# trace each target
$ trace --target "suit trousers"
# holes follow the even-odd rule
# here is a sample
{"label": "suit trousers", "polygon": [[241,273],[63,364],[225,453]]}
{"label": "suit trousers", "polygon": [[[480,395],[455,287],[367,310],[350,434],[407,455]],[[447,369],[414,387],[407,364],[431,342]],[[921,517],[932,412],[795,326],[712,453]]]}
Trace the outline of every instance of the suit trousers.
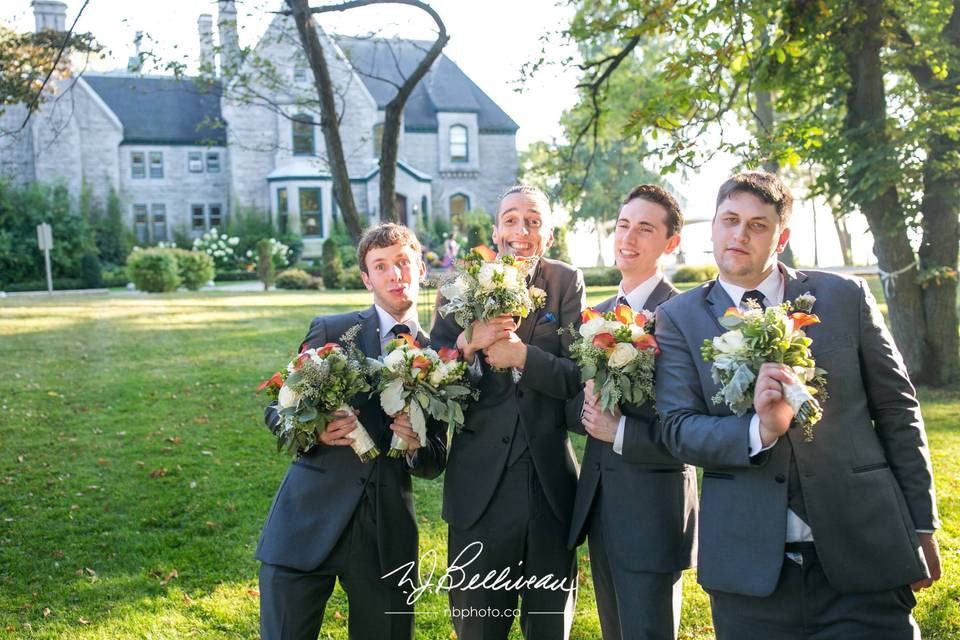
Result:
{"label": "suit trousers", "polygon": [[916,601],[909,586],[879,592],[861,593],[839,593],[828,583],[812,543],[804,543],[801,550],[791,559],[785,555],[779,581],[773,594],[763,598],[713,591],[709,592],[717,640],[920,640],[920,631],[910,613]]}
{"label": "suit trousers", "polygon": [[[492,588],[450,588],[449,595],[452,620],[459,640],[502,640],[507,638],[517,609],[518,598],[523,598],[519,613],[521,630],[526,640],[559,640],[569,637],[576,596],[576,560],[574,552],[567,548],[565,537],[570,523],[559,521],[551,509],[535,472],[532,459],[527,455],[506,468],[488,507],[478,521],[469,528],[459,529],[450,526],[448,532],[448,568],[454,585],[463,577],[462,585],[468,585],[474,574],[479,584],[490,573],[505,576],[498,584],[490,580],[484,585]],[[453,569],[453,565],[462,567],[462,571]]]}
{"label": "suit trousers", "polygon": [[300,571],[292,568],[264,563],[259,573],[261,621],[261,639],[266,640],[317,640],[320,631],[326,604],[338,579],[347,596],[348,604],[348,632],[350,638],[360,640],[410,640],[413,636],[414,623],[413,606],[406,603],[406,596],[393,579],[383,580],[378,554],[375,489],[369,484],[352,518],[328,557],[313,571]]}
{"label": "suit trousers", "polygon": [[[601,628],[604,640],[675,640],[678,632],[682,599],[682,572],[663,573],[630,571],[619,564],[611,561],[608,549],[609,539],[605,538],[601,506],[603,498],[602,485],[597,488],[588,523],[588,542],[591,571]],[[619,522],[618,526],[630,526],[625,522]],[[632,553],[641,553],[637,548]],[[656,553],[655,549],[646,552]]]}

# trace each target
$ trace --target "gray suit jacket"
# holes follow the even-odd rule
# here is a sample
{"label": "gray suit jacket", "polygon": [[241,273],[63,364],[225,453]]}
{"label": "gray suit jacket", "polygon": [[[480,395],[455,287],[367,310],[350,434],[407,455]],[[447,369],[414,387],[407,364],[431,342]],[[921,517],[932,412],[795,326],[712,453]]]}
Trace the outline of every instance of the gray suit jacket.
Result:
{"label": "gray suit jacket", "polygon": [[791,300],[808,291],[817,297],[814,311],[823,323],[806,327],[816,362],[827,371],[829,399],[823,404],[823,418],[814,428],[814,441],[805,443],[799,429],[793,428],[770,449],[752,459],[748,456],[750,412],[740,418],[710,400],[719,388],[699,352],[703,341],[724,332],[717,320],[733,302],[715,281],[682,294],[658,308],[655,333],[662,352],[657,364],[657,397],[665,446],[682,460],[703,467],[698,578],[704,588],[754,596],[768,596],[776,587],[784,552],[789,460],[793,448],[809,523],[826,577],[834,588],[845,593],[877,591],[905,585],[926,576],[915,530],[938,527],[932,471],[921,412],[905,367],[867,285],[862,280],[823,272],[799,272],[780,266],[785,278],[785,300]]}
{"label": "gray suit jacket", "polygon": [[[290,465],[272,504],[256,550],[256,558],[263,562],[308,571],[316,568],[326,559],[349,522],[368,484],[376,493],[379,560],[384,573],[416,559],[418,552],[418,533],[414,511],[410,474],[432,480],[442,473],[446,457],[446,425],[428,418],[426,444],[417,450],[412,469],[405,458],[389,458],[384,454],[389,449],[392,432],[389,428],[390,419],[383,413],[377,395],[365,393],[355,395],[350,404],[360,410],[360,420],[382,453],[369,463],[362,463],[351,447],[317,445]],[[358,323],[362,326],[357,344],[368,357],[380,356],[379,320],[373,306],[362,311],[315,318],[301,346],[317,347],[331,341],[338,341],[343,333]],[[265,409],[265,422],[272,431],[279,422],[274,402]],[[417,337],[421,344],[427,344],[423,334]]]}
{"label": "gray suit jacket", "polygon": [[[483,362],[481,376],[473,381],[479,388],[479,399],[467,409],[463,429],[452,438],[444,485],[443,518],[457,528],[469,528],[481,517],[493,495],[508,459],[515,430],[523,428],[538,477],[552,511],[561,522],[569,523],[576,487],[576,462],[565,428],[565,403],[580,391],[579,369],[567,356],[572,337],[566,332],[558,334],[559,328],[579,325],[581,311],[586,302],[582,272],[564,263],[542,257],[530,282],[547,292],[546,307],[533,312],[521,322],[517,334],[528,346],[527,361],[519,383],[514,383],[511,372],[494,372]],[[438,347],[454,347],[461,329],[451,317],[443,318],[436,314],[432,334],[433,344]]]}
{"label": "gray suit jacket", "polygon": [[[641,407],[623,406],[625,421],[622,455],[615,452],[612,445],[588,436],[578,485],[568,543],[571,549],[582,544],[587,534],[589,516],[592,508],[600,509],[607,552],[612,562],[622,565],[629,570],[665,573],[679,571],[694,565],[697,518],[697,480],[694,468],[681,462],[667,452],[659,438],[659,422],[652,402]],[[647,299],[644,309],[652,312],[662,303],[679,293],[665,278],[660,282]],[[568,422],[571,430],[587,435],[579,419],[583,403],[583,393],[569,403]],[[601,312],[612,311],[616,301],[616,295],[596,306]],[[602,484],[601,503],[594,507],[597,490]]]}

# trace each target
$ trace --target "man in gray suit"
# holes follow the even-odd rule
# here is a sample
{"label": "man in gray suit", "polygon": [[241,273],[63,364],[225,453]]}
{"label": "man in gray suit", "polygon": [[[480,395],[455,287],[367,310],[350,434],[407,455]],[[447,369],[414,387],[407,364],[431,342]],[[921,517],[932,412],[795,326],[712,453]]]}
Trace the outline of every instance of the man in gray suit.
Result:
{"label": "man in gray suit", "polygon": [[[588,435],[576,497],[568,544],[573,549],[588,537],[592,577],[604,640],[667,640],[677,638],[682,598],[682,570],[692,566],[695,553],[697,505],[696,470],[670,455],[660,441],[654,403],[606,412],[600,409],[589,381],[584,394],[570,403],[572,429]],[[620,209],[614,235],[614,255],[622,277],[618,293],[595,307],[602,312],[612,311],[619,303],[651,314],[659,305],[679,293],[664,277],[660,269],[661,257],[672,253],[679,245],[683,218],[677,201],[664,189],[654,185],[639,185],[629,193]]]}
{"label": "man in gray suit", "polygon": [[453,579],[467,586],[472,575],[480,582],[491,572],[506,576],[498,589],[491,579],[481,588],[453,588],[448,592],[455,629],[460,640],[506,639],[521,595],[520,628],[527,639],[555,640],[569,636],[576,590],[576,555],[565,545],[576,486],[576,465],[565,427],[565,403],[580,391],[579,369],[568,357],[570,334],[559,335],[559,328],[578,324],[585,299],[582,272],[566,264],[541,257],[552,241],[549,201],[541,191],[524,186],[509,189],[499,204],[493,237],[501,254],[540,259],[530,282],[547,293],[545,307],[531,313],[519,326],[509,316],[473,325],[471,343],[451,318],[435,317],[433,344],[444,347],[457,346],[471,367],[471,375],[480,390],[479,400],[467,410],[463,429],[453,436],[444,484],[443,515],[449,526],[448,561]]}
{"label": "man in gray suit", "polygon": [[[677,297],[658,308],[655,333],[662,352],[657,364],[657,394],[664,444],[678,458],[703,468],[698,578],[710,595],[717,640],[835,638],[903,639],[920,637],[912,615],[913,593],[940,577],[939,555],[933,531],[939,525],[929,453],[920,409],[902,359],[864,280],[822,272],[793,270],[779,264],[777,257],[788,240],[792,198],[786,186],[774,175],[749,171],[729,179],[719,190],[713,228],[714,253],[719,269],[719,279]],[[730,307],[744,307],[747,299],[766,308],[808,293],[815,297],[813,311],[822,322],[806,328],[817,365],[827,371],[828,395],[811,442],[805,442],[800,429],[790,428],[795,413],[784,400],[781,384],[795,380],[789,367],[764,363],[757,380],[752,411],[739,418],[710,399],[719,390],[699,352],[704,341],[725,332],[717,320]]]}
{"label": "man in gray suit", "polygon": [[[260,562],[261,635],[264,640],[317,640],[326,603],[338,578],[349,600],[349,637],[408,640],[413,637],[413,607],[397,578],[381,578],[418,558],[418,534],[412,497],[411,475],[431,479],[441,474],[446,460],[446,429],[444,424],[428,419],[427,442],[421,442],[405,414],[390,418],[381,409],[378,395],[358,393],[351,402],[354,412],[328,424],[317,445],[301,455],[290,466],[271,507],[255,555]],[[385,344],[405,332],[426,345],[426,337],[420,332],[415,303],[425,270],[420,254],[420,244],[409,228],[385,223],[367,230],[357,247],[364,285],[373,293],[374,305],[361,311],[314,318],[300,351],[341,339],[342,334],[359,323],[358,347],[369,357],[379,357]],[[349,446],[358,419],[383,453],[388,450],[394,432],[407,442],[409,452],[405,458],[390,458],[383,454],[364,464]],[[278,428],[278,415],[273,402],[265,411],[265,421],[272,430]]]}

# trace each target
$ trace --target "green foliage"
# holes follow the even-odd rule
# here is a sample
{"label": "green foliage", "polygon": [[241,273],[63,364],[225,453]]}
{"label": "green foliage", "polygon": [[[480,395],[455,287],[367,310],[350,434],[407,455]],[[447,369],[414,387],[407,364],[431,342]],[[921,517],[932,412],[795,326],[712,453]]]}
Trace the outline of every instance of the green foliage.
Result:
{"label": "green foliage", "polygon": [[103,281],[100,262],[96,255],[92,253],[85,253],[81,260],[81,278],[86,288],[97,288],[101,286]]}
{"label": "green foliage", "polygon": [[567,229],[565,225],[560,227],[555,227],[553,231],[554,235],[554,241],[547,253],[547,257],[569,263],[571,262],[569,254],[569,250],[567,242]]}
{"label": "green foliage", "polygon": [[703,265],[685,265],[677,268],[671,278],[674,283],[699,283],[711,280],[717,277],[718,271],[716,265],[709,264]]}
{"label": "green foliage", "polygon": [[357,245],[350,236],[342,220],[338,217],[333,219],[332,231],[328,239],[333,239],[336,245],[342,266],[346,268],[357,265],[358,261],[356,251]]}
{"label": "green foliage", "polygon": [[127,267],[129,277],[139,291],[156,293],[176,291],[181,282],[177,257],[170,249],[151,248],[143,250],[135,250],[127,257]]}
{"label": "green foliage", "polygon": [[207,254],[203,252],[176,248],[178,249],[168,249],[176,258],[178,266],[178,273],[182,283],[188,290],[195,291],[214,279],[216,273],[213,259]]}
{"label": "green foliage", "polygon": [[340,287],[346,290],[364,290],[365,286],[363,282],[359,266],[355,265],[343,270],[340,280]]}
{"label": "green foliage", "polygon": [[275,284],[278,289],[300,290],[313,289],[318,289],[322,284],[321,280],[302,270],[294,268],[282,271],[277,275]]}
{"label": "green foliage", "polygon": [[459,217],[459,220],[455,221],[462,234],[466,237],[466,249],[472,249],[477,246],[481,245],[492,246],[492,230],[494,222],[493,217],[482,209],[472,209]]}
{"label": "green foliage", "polygon": [[273,284],[276,278],[276,265],[273,258],[274,252],[273,243],[268,239],[262,239],[256,244],[257,260],[257,270],[258,278],[264,286],[264,290],[268,290]]}
{"label": "green foliage", "polygon": [[582,269],[584,276],[584,281],[587,286],[615,286],[619,285],[621,278],[620,271],[615,267],[588,267]]}
{"label": "green foliage", "polygon": [[343,273],[343,269],[339,251],[337,246],[336,241],[333,237],[328,237],[324,242],[322,246],[322,271],[321,271],[324,287],[328,289],[334,289],[339,288]]}

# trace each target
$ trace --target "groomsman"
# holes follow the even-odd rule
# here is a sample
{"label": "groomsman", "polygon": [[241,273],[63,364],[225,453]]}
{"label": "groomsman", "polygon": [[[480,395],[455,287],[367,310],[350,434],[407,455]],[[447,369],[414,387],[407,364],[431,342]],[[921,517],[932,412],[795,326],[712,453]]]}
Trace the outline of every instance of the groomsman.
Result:
{"label": "groomsman", "polygon": [[[682,570],[694,564],[697,510],[697,483],[695,470],[669,454],[659,440],[657,415],[652,401],[641,407],[629,406],[609,412],[601,411],[589,381],[584,395],[571,402],[573,429],[588,435],[578,487],[568,543],[572,549],[588,538],[593,582],[604,640],[637,639],[676,639],[682,595]],[[641,185],[630,191],[619,212],[614,238],[615,261],[622,277],[618,293],[596,307],[605,313],[621,303],[637,311],[653,312],[660,304],[680,293],[664,277],[660,267],[661,258],[678,248],[683,220],[678,203],[665,189],[654,185]]]}
{"label": "groomsman", "polygon": [[[326,604],[338,578],[349,600],[349,637],[408,640],[413,637],[413,608],[396,578],[380,578],[418,558],[418,532],[414,512],[410,475],[433,479],[443,471],[446,457],[446,430],[443,424],[429,419],[427,442],[421,442],[406,416],[387,417],[374,394],[358,394],[351,402],[353,412],[329,423],[316,445],[291,464],[272,505],[255,554],[260,561],[261,637],[265,640],[317,640]],[[340,340],[345,331],[360,324],[357,346],[369,357],[379,357],[385,344],[403,332],[415,336],[422,345],[428,342],[420,330],[415,304],[425,271],[419,242],[411,230],[396,224],[381,224],[366,231],[357,248],[362,280],[373,296],[373,305],[363,310],[314,318],[300,350]],[[381,452],[387,452],[394,432],[407,442],[409,454],[404,458],[389,458],[384,454],[364,464],[349,446],[358,421],[365,427]],[[278,416],[274,402],[265,410],[265,421],[272,431],[278,426]]]}
{"label": "groomsman", "polygon": [[[748,171],[731,178],[720,187],[712,229],[719,279],[676,297],[658,308],[655,331],[662,353],[657,363],[657,394],[664,443],[679,459],[703,467],[698,579],[710,595],[717,640],[869,638],[873,640],[919,638],[919,631],[911,615],[915,591],[928,586],[940,576],[940,559],[933,531],[939,525],[928,445],[919,406],[903,362],[864,280],[824,272],[791,270],[777,261],[790,236],[791,193],[775,175]],[[757,380],[752,411],[739,418],[710,399],[718,388],[699,352],[702,343],[725,332],[717,320],[730,307],[744,308],[747,299],[767,308],[809,293],[821,322],[805,328],[817,365],[827,371],[828,395],[811,442],[805,442],[801,430],[791,427],[795,413],[785,401],[781,385],[795,380],[789,367],[764,363]]]}
{"label": "groomsman", "polygon": [[[553,240],[550,204],[544,193],[532,187],[519,186],[509,189],[499,203],[492,237],[502,255],[540,259],[529,283],[546,291],[546,305],[518,323],[508,316],[474,324],[470,343],[452,318],[435,317],[433,332],[434,345],[459,348],[471,368],[471,375],[480,390],[479,400],[467,410],[463,429],[453,436],[444,484],[443,516],[449,526],[448,565],[466,566],[452,576],[466,585],[475,574],[479,583],[491,572],[505,575],[509,584],[500,588],[453,588],[448,592],[453,622],[459,640],[506,639],[521,595],[520,628],[526,639],[554,640],[568,637],[575,599],[576,557],[566,544],[576,485],[576,465],[565,427],[565,403],[580,391],[579,369],[568,357],[571,335],[557,333],[561,327],[577,326],[586,299],[582,273],[569,265],[542,257]],[[547,582],[516,588],[518,580],[535,576]]]}

